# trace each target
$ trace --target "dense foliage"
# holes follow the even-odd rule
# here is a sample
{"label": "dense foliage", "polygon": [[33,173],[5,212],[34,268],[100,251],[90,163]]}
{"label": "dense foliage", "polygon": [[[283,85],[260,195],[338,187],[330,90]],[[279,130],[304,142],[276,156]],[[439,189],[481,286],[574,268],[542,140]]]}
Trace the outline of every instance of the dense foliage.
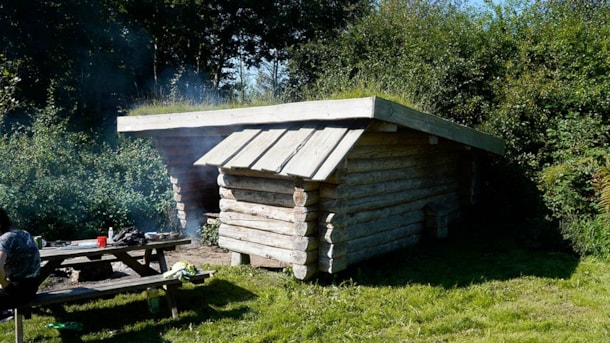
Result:
{"label": "dense foliage", "polygon": [[54,115],[56,111],[52,106],[37,113],[30,127],[15,127],[11,135],[0,136],[0,203],[11,216],[16,227],[27,229],[48,239],[65,239],[90,238],[106,232],[109,226],[119,228],[134,225],[143,230],[161,230],[176,229],[175,224],[172,197],[162,162],[149,142],[122,137],[113,146],[106,142],[98,142],[91,135],[66,131],[66,123],[57,119]]}
{"label": "dense foliage", "polygon": [[[357,88],[374,94],[385,93],[395,94],[421,109],[502,136],[507,142],[506,160],[498,165],[494,189],[497,209],[512,213],[509,217],[540,224],[558,225],[574,249],[582,253],[598,253],[610,244],[610,229],[607,224],[608,184],[601,182],[607,177],[610,160],[609,134],[610,106],[610,5],[603,1],[509,1],[480,8],[467,7],[455,1],[388,1],[379,1],[378,10],[354,23],[340,36],[321,45],[311,42],[306,47],[293,50],[292,68],[297,75],[305,68],[308,72],[305,90],[323,97]],[[537,237],[532,231],[541,230],[540,225],[527,226],[524,236]]]}

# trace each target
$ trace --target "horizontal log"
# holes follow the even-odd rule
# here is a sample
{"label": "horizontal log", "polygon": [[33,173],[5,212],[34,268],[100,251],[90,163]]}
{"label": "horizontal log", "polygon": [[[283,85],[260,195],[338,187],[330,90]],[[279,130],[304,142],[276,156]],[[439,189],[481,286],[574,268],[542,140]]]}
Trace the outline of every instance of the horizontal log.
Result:
{"label": "horizontal log", "polygon": [[422,209],[417,209],[403,214],[387,216],[383,216],[374,221],[355,223],[348,226],[324,225],[320,225],[320,239],[325,242],[332,243],[340,243],[363,237],[385,231],[403,227],[411,224],[424,222],[425,214]]}
{"label": "horizontal log", "polygon": [[293,195],[282,193],[275,193],[262,190],[260,190],[228,189],[230,188],[220,187],[219,192],[221,197],[225,199],[237,200],[247,202],[266,204],[276,206],[284,207],[307,206],[315,205],[319,199],[319,195],[317,191],[313,192],[306,192],[296,188]]}
{"label": "horizontal log", "polygon": [[317,207],[301,207],[287,208],[253,203],[249,203],[226,199],[220,199],[219,206],[222,211],[243,213],[270,219],[274,219],[291,222],[301,222],[312,221],[318,218],[318,211]]}
{"label": "horizontal log", "polygon": [[422,188],[406,190],[400,190],[396,192],[391,192],[364,197],[351,199],[321,199],[320,206],[323,210],[336,212],[355,213],[366,211],[378,208],[382,208],[425,198],[429,198],[441,194],[447,194],[457,192],[459,189],[457,182],[451,182],[449,183]]}
{"label": "horizontal log", "polygon": [[340,271],[345,270],[348,266],[348,260],[347,255],[339,258],[331,258],[321,257],[318,263],[319,267],[319,270],[324,272],[331,273],[336,273]]}
{"label": "horizontal log", "polygon": [[380,159],[396,157],[403,157],[408,158],[414,155],[421,155],[429,153],[434,146],[422,145],[355,145],[348,155],[348,159]]}
{"label": "horizontal log", "polygon": [[320,223],[323,225],[332,225],[331,228],[345,228],[351,225],[368,222],[391,216],[404,214],[414,210],[422,210],[427,203],[432,202],[437,202],[445,204],[447,206],[452,206],[459,207],[459,196],[456,192],[449,194],[442,194],[426,198],[420,199],[382,208],[363,211],[357,213],[335,212],[322,212],[320,215]]}
{"label": "horizontal log", "polygon": [[221,198],[225,199],[241,201],[245,202],[263,204],[287,208],[293,208],[294,206],[293,196],[291,194],[270,192],[254,190],[238,189],[231,189],[220,186],[219,191]]}
{"label": "horizontal log", "polygon": [[406,191],[413,189],[423,188],[441,184],[445,184],[458,181],[448,176],[428,176],[405,179],[394,180],[369,184],[354,185],[342,184],[338,185],[330,184],[325,184],[321,185],[320,192],[321,196],[327,200],[338,199],[360,198],[370,196],[391,193],[391,192]]}
{"label": "horizontal log", "polygon": [[285,263],[305,265],[315,263],[318,258],[318,254],[317,250],[309,251],[297,251],[290,249],[285,249],[249,242],[245,242],[234,239],[228,237],[220,236],[218,240],[218,244],[219,246],[228,250],[245,254],[254,255],[277,260]]}
{"label": "horizontal log", "polygon": [[446,156],[446,158],[440,159],[426,159],[413,164],[409,167],[403,167],[395,169],[388,169],[384,170],[374,169],[358,172],[350,172],[345,168],[338,168],[334,174],[325,181],[328,183],[343,184],[365,184],[388,181],[389,180],[403,179],[425,175],[426,172],[437,173],[450,173],[454,170],[457,174],[458,166],[458,160],[457,156]]}
{"label": "horizontal log", "polygon": [[352,241],[357,238],[362,237],[366,237],[369,235],[387,231],[418,223],[423,223],[425,214],[423,210],[415,210],[406,213],[397,215],[384,217],[373,222],[361,223],[352,225],[348,228],[349,236],[349,241]]}
{"label": "horizontal log", "polygon": [[258,230],[251,228],[230,225],[222,223],[219,228],[219,237],[222,236],[250,243],[254,243],[279,248],[300,251],[310,251],[318,248],[318,238],[310,236],[306,237],[280,234],[269,231]]}
{"label": "horizontal log", "polygon": [[272,179],[285,180],[294,182],[294,177],[289,176],[285,176],[269,172],[259,171],[245,168],[233,169],[219,168],[219,173],[224,174],[235,176],[253,178]]}
{"label": "horizontal log", "polygon": [[257,191],[264,190],[268,192],[288,194],[292,196],[294,192],[294,180],[287,179],[285,180],[261,178],[245,177],[221,173],[218,175],[217,184],[222,187],[234,189],[254,190]]}
{"label": "horizontal log", "polygon": [[317,220],[313,220],[305,222],[301,221],[293,222],[267,218],[262,218],[259,216],[252,215],[236,212],[226,212],[224,211],[220,213],[220,219],[225,223],[239,226],[250,227],[261,230],[265,230],[283,234],[301,236],[309,236],[317,234],[319,225]]}
{"label": "horizontal log", "polygon": [[229,212],[223,211],[219,214],[219,218],[222,223],[234,226],[247,227],[259,230],[267,231],[284,235],[294,235],[294,223],[275,219],[271,219],[237,212]]}
{"label": "horizontal log", "polygon": [[348,251],[347,252],[348,256],[354,253],[358,253],[363,250],[367,250],[379,246],[399,240],[401,240],[407,237],[415,235],[420,236],[423,231],[423,222],[419,222],[400,227],[375,233],[370,235],[354,239],[350,239],[346,241]]}
{"label": "horizontal log", "polygon": [[442,152],[438,152],[433,154],[429,153],[425,153],[406,156],[402,156],[382,158],[348,158],[344,168],[347,173],[357,173],[382,170],[407,168],[417,166],[426,163],[438,163],[444,160],[455,158],[454,154]]}
{"label": "horizontal log", "polygon": [[235,212],[242,213],[263,218],[274,219],[289,222],[294,222],[294,217],[293,208],[278,207],[254,203],[249,203],[228,199],[221,199],[219,202],[219,208],[224,212]]}
{"label": "horizontal log", "polygon": [[359,262],[363,261],[368,260],[375,257],[402,249],[406,247],[416,245],[421,239],[421,235],[413,235],[381,245],[369,248],[355,252],[350,252],[346,255],[348,259],[348,265],[352,265]]}
{"label": "horizontal log", "polygon": [[318,265],[317,263],[314,263],[306,265],[293,264],[292,267],[293,275],[296,279],[301,280],[307,280],[314,276],[318,271]]}

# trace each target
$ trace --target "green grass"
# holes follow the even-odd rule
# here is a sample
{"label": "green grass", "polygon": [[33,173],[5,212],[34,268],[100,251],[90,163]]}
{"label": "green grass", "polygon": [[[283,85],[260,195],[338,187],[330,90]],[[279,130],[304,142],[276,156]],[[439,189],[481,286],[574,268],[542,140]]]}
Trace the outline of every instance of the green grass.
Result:
{"label": "green grass", "polygon": [[[180,319],[170,319],[166,307],[158,317],[148,313],[145,297],[141,294],[124,295],[80,305],[65,306],[65,313],[45,311],[37,312],[24,323],[26,340],[39,342],[334,342],[608,342],[610,338],[610,263],[558,252],[532,251],[470,241],[449,241],[423,245],[358,265],[336,276],[324,276],[308,282],[294,281],[287,273],[247,267],[216,267],[218,274],[199,287],[188,286],[179,293]],[[83,322],[84,331],[70,336],[44,326],[57,320]],[[13,322],[0,324],[0,342],[10,342],[13,338]]]}
{"label": "green grass", "polygon": [[128,111],[128,116],[141,116],[158,114],[177,113],[200,111],[221,110],[226,109],[261,106],[273,105],[276,103],[268,102],[246,103],[240,104],[242,103],[196,104],[192,104],[188,102],[153,102],[140,105]]}
{"label": "green grass", "polygon": [[[153,102],[142,104],[128,111],[127,115],[132,116],[142,116],[160,114],[218,110],[237,108],[254,107],[276,105],[282,102],[262,101],[258,101],[254,103],[240,103],[198,104],[194,104],[187,102],[176,101],[172,102]],[[356,88],[346,91],[332,94],[324,99],[330,99],[335,100],[342,99],[378,96],[388,100],[396,102],[415,109],[419,108],[403,96],[380,92],[373,90],[361,88]]]}

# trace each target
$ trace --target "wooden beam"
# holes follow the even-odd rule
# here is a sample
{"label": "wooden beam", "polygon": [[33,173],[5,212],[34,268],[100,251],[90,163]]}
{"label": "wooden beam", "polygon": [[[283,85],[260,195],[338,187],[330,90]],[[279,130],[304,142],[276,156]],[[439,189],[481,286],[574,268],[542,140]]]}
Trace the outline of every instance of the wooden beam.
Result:
{"label": "wooden beam", "polygon": [[404,126],[417,130],[475,147],[487,151],[500,155],[504,155],[505,145],[504,140],[476,130],[450,121],[434,115],[423,113],[399,104],[377,97],[374,101],[374,118]]}
{"label": "wooden beam", "polygon": [[345,119],[364,118],[372,118],[374,97],[365,97],[367,98],[297,102],[277,105],[217,110],[138,116],[123,116],[117,118],[117,132],[144,133],[151,131],[185,129],[193,129],[208,128],[211,132],[220,127],[240,125],[264,124],[319,120],[329,120],[333,121]]}
{"label": "wooden beam", "polygon": [[223,248],[227,249],[234,252],[238,252],[246,254],[259,256],[277,260],[284,263],[307,265],[317,261],[318,255],[317,250],[307,251],[298,251],[290,249],[284,249],[260,244],[251,242],[244,242],[228,237],[220,236],[218,240],[218,245]]}

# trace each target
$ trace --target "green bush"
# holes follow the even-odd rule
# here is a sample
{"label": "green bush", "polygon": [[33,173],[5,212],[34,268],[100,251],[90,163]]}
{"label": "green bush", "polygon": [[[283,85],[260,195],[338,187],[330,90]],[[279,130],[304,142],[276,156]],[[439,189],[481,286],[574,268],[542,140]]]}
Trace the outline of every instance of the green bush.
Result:
{"label": "green bush", "polygon": [[118,137],[114,146],[92,135],[79,132],[69,132],[67,123],[56,119],[57,109],[51,106],[32,116],[32,126],[15,126],[0,139],[0,206],[5,207],[18,227],[31,230],[49,239],[67,239],[90,238],[105,232],[110,225],[116,228],[134,225],[141,229],[158,231],[176,223],[172,193],[163,164],[157,152],[147,140]]}
{"label": "green bush", "polygon": [[200,230],[201,241],[206,244],[211,245],[218,246],[219,231],[220,221],[215,219],[213,222],[208,222],[203,224]]}
{"label": "green bush", "polygon": [[606,258],[610,255],[610,227],[608,224],[610,221],[610,215],[606,214],[602,214],[597,216],[591,217],[574,216],[566,219],[561,225],[561,229],[564,237],[570,241],[573,249],[578,253],[582,255],[589,255]]}

